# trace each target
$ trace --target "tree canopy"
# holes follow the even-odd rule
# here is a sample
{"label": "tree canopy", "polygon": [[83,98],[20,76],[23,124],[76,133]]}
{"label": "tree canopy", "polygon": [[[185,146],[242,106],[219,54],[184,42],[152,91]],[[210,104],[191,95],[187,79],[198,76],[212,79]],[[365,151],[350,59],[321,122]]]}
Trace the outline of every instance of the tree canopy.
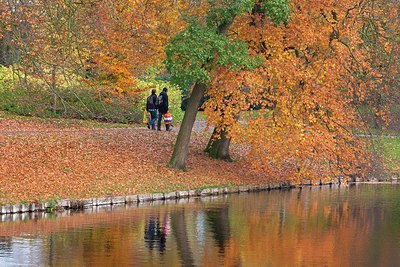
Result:
{"label": "tree canopy", "polygon": [[359,133],[368,126],[368,114],[373,114],[373,122],[381,128],[389,118],[389,108],[399,100],[398,77],[398,27],[396,1],[370,0],[363,1],[337,0],[321,1],[289,0],[249,0],[133,1],[129,0],[111,1],[38,0],[25,2],[17,1],[2,1],[0,7],[1,24],[0,38],[11,47],[12,67],[18,81],[26,87],[44,87],[54,95],[54,105],[62,89],[74,87],[84,87],[122,97],[126,95],[138,96],[146,89],[137,80],[150,69],[159,69],[184,90],[191,88],[191,96],[170,164],[174,168],[184,168],[191,134],[200,97],[207,96],[204,107],[208,123],[216,128],[217,138],[228,138],[243,145],[247,153],[245,159],[251,161],[254,168],[281,179],[328,179],[341,175],[358,175],[368,162],[368,151],[365,139],[359,137]]}

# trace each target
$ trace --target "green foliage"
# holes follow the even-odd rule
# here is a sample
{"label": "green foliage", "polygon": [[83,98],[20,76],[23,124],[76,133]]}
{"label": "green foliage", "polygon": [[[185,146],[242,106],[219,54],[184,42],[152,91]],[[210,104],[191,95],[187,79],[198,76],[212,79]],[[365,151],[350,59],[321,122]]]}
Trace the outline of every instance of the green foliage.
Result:
{"label": "green foliage", "polygon": [[55,114],[52,109],[53,95],[45,90],[28,90],[24,88],[18,88],[11,91],[6,91],[0,92],[0,109],[15,114],[25,116],[48,117],[78,118],[81,119],[94,119],[99,121],[124,123],[133,122],[140,122],[143,111],[139,112],[135,105],[135,99],[128,97],[121,98],[117,97],[107,97],[108,101],[104,101],[106,97],[101,93],[96,93],[88,89],[64,90],[58,93],[57,108]]}
{"label": "green foliage", "polygon": [[[12,67],[5,67],[0,65],[0,109],[14,114],[28,116],[35,115],[48,116],[48,107],[47,103],[51,101],[51,95],[42,89],[44,87],[43,83],[36,79],[31,77],[26,78],[24,81],[32,85],[29,90],[25,87],[18,85],[18,80],[14,83]],[[14,75],[18,78],[18,73]]]}
{"label": "green foliage", "polygon": [[166,65],[171,74],[173,81],[183,86],[188,86],[197,80],[206,83],[210,80],[209,74],[205,67],[205,66],[214,56],[216,52],[215,49],[221,46],[221,38],[217,33],[215,29],[205,26],[201,26],[197,23],[192,23],[184,30],[173,38],[170,44],[166,48],[166,53],[167,57],[166,61]]}
{"label": "green foliage", "polygon": [[252,70],[256,68],[262,64],[262,61],[260,57],[251,57],[248,53],[248,47],[246,43],[240,40],[234,40],[234,41],[226,43],[225,47],[224,52],[220,54],[216,61],[218,65],[227,67],[233,70],[242,70],[240,69]]}
{"label": "green foliage", "polygon": [[9,67],[5,67],[1,65],[0,66],[0,92],[2,92],[6,90],[10,90],[12,88],[13,82],[13,78],[12,69]]}
{"label": "green foliage", "polygon": [[[251,12],[254,6],[257,1],[251,0],[227,0],[221,1],[209,0],[211,8],[207,16],[207,21],[208,25],[218,26],[224,24],[232,22],[236,17],[242,14],[247,12]],[[259,3],[264,13],[268,17],[277,24],[286,23],[289,21],[290,15],[290,0],[260,0]]]}
{"label": "green foliage", "polygon": [[[29,89],[19,86],[11,87],[11,80],[12,74],[11,69],[0,67],[0,80],[0,110],[6,111],[13,114],[25,116],[89,119],[106,122],[121,123],[142,123],[146,99],[148,95],[148,90],[139,95],[133,96],[117,96],[105,91],[98,90],[95,88],[70,87],[60,84],[58,88],[57,96],[56,111],[53,111],[54,94],[46,90],[44,85],[37,84]],[[171,84],[167,81],[158,81],[153,78],[151,78],[146,81],[139,81],[139,87],[144,88],[156,88],[159,93],[163,87],[169,88],[170,110],[173,116],[175,122],[182,120],[183,114],[180,109],[181,99],[181,92],[180,88]]]}
{"label": "green foliage", "polygon": [[192,22],[187,28],[173,38],[171,42],[166,49],[167,58],[166,65],[171,74],[172,81],[184,87],[190,86],[195,81],[199,81],[206,84],[211,81],[210,70],[219,67],[227,67],[233,69],[253,69],[261,63],[259,57],[253,57],[249,54],[246,43],[240,40],[231,41],[223,35],[218,34],[217,30],[213,27],[200,25],[198,22]]}
{"label": "green foliage", "polygon": [[34,90],[30,91],[24,88],[16,88],[12,90],[8,90],[0,91],[0,110],[7,111],[19,115],[28,116],[40,114],[45,113],[46,107],[46,102],[50,101],[47,93],[39,90]]}
{"label": "green foliage", "polygon": [[57,208],[58,201],[61,200],[58,196],[57,198],[51,198],[48,200],[49,208],[48,206],[47,211],[52,212],[54,212]]}
{"label": "green foliage", "polygon": [[282,23],[286,24],[289,20],[290,16],[290,4],[289,0],[266,0],[268,1],[263,1],[261,4],[262,10],[264,11],[265,15],[269,17],[271,20],[277,24],[281,24]]}
{"label": "green foliage", "polygon": [[69,90],[65,90],[59,93],[60,96],[64,102],[58,104],[58,108],[57,113],[62,117],[86,119],[93,119],[106,122],[128,123],[133,122],[140,122],[140,116],[141,114],[136,107],[137,106],[137,102],[136,98],[127,96],[123,97],[115,96],[105,92],[96,92],[94,89],[76,88]]}
{"label": "green foliage", "polygon": [[[193,18],[188,19],[189,26],[174,37],[170,43],[166,48],[166,67],[171,72],[172,81],[184,88],[188,87],[196,81],[207,84],[211,79],[209,70],[221,67],[227,67],[236,70],[244,69],[251,70],[262,64],[261,59],[250,55],[248,51],[248,47],[246,43],[240,40],[231,40],[218,32],[218,26],[231,23],[238,16],[246,12],[250,12],[254,6],[254,0],[231,0],[219,1],[209,0],[211,8],[207,15],[207,24],[203,25],[197,20]],[[269,0],[261,3],[264,12],[273,21],[278,24],[288,22],[290,13],[290,5],[288,0]]]}
{"label": "green foliage", "polygon": [[212,26],[220,26],[220,25],[232,22],[235,18],[235,17],[240,15],[246,12],[250,12],[254,4],[254,0],[227,0],[221,1],[209,0],[211,8],[210,12],[207,15],[207,21],[208,25]]}

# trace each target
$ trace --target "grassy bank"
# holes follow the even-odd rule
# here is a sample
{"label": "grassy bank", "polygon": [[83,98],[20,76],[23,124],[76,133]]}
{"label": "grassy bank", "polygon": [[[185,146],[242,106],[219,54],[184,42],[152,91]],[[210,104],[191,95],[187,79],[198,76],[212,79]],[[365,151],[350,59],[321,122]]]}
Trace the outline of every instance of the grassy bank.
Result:
{"label": "grassy bank", "polygon": [[382,152],[385,166],[390,173],[395,173],[400,174],[400,137],[383,137],[380,139]]}

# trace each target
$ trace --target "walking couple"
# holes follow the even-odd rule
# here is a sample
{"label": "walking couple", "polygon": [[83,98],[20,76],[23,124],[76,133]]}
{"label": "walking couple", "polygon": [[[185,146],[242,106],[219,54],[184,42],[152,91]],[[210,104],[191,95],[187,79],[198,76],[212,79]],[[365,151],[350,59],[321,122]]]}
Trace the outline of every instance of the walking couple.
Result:
{"label": "walking couple", "polygon": [[155,122],[158,118],[157,126],[157,130],[161,132],[161,123],[164,116],[164,122],[166,127],[166,131],[171,131],[172,121],[172,117],[168,110],[168,97],[167,93],[168,89],[164,87],[159,96],[157,97],[155,88],[151,91],[151,95],[147,98],[146,109],[150,114],[150,121],[146,124],[149,129],[155,130]]}

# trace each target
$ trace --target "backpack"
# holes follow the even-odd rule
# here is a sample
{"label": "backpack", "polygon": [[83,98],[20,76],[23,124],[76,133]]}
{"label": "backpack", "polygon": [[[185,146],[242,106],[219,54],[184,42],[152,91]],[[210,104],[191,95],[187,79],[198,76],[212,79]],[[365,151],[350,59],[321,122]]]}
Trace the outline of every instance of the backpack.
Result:
{"label": "backpack", "polygon": [[150,95],[147,99],[147,105],[146,103],[147,108],[154,108],[153,97],[153,95]]}
{"label": "backpack", "polygon": [[163,98],[162,94],[161,94],[157,97],[156,102],[157,107],[161,107],[159,106],[163,105]]}

